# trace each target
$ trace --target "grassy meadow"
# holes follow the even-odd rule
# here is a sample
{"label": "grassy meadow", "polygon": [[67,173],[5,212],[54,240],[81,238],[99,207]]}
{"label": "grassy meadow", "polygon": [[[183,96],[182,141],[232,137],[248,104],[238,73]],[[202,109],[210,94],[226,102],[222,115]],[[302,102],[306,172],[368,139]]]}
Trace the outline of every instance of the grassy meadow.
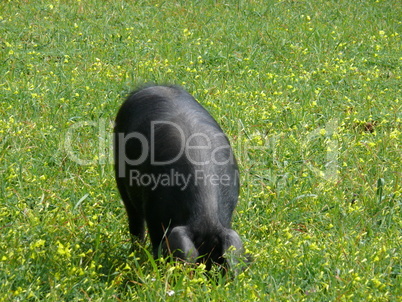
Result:
{"label": "grassy meadow", "polygon": [[[357,301],[402,301],[402,7],[400,0],[316,1],[292,0],[242,1],[130,1],[17,0],[0,2],[0,301]],[[208,278],[202,266],[176,265],[170,261],[152,260],[149,239],[132,250],[126,216],[114,181],[110,135],[118,108],[129,91],[147,82],[179,84],[189,90],[215,117],[230,138],[241,169],[241,192],[233,223],[253,261],[235,278],[222,277],[215,269]]]}

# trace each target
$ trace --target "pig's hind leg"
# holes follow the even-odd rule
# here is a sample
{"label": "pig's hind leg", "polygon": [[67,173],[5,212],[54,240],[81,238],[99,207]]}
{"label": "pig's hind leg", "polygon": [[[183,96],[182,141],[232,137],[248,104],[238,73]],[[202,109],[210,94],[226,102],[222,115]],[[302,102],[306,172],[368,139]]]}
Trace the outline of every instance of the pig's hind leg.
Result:
{"label": "pig's hind leg", "polygon": [[132,236],[133,242],[137,238],[143,242],[145,235],[145,227],[143,210],[135,203],[133,199],[128,192],[125,184],[123,178],[116,177],[117,185],[119,191],[127,212],[129,225],[129,230]]}

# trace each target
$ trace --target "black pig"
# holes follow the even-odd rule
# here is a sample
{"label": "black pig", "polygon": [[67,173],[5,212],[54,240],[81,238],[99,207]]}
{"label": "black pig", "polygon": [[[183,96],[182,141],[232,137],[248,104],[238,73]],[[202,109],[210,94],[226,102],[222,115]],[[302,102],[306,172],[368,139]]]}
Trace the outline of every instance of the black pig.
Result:
{"label": "black pig", "polygon": [[218,124],[204,108],[188,93],[179,87],[171,86],[150,86],[133,92],[122,105],[116,117],[114,133],[115,168],[117,185],[128,215],[130,234],[140,239],[144,239],[144,222],[146,222],[153,248],[154,256],[171,254],[175,257],[191,262],[204,262],[208,270],[214,262],[221,264],[228,263],[224,255],[233,245],[235,258],[242,253],[242,244],[239,236],[231,227],[232,214],[237,203],[239,190],[238,167],[228,140]]}

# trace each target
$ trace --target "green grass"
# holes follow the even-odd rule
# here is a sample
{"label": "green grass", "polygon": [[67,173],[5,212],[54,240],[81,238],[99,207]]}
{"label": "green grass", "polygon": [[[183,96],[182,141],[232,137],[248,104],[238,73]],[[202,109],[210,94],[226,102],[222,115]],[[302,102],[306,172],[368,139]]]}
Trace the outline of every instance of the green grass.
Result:
{"label": "green grass", "polygon": [[[0,301],[209,301],[402,301],[402,171],[401,167],[402,117],[402,7],[398,0],[360,1],[120,1],[1,1],[0,9]],[[152,260],[149,243],[131,250],[126,216],[115,185],[110,157],[110,135],[115,114],[126,93],[138,85],[147,82],[182,84],[210,111],[230,137],[241,168],[242,189],[233,224],[253,258],[251,265],[235,279],[207,278],[202,269]]]}

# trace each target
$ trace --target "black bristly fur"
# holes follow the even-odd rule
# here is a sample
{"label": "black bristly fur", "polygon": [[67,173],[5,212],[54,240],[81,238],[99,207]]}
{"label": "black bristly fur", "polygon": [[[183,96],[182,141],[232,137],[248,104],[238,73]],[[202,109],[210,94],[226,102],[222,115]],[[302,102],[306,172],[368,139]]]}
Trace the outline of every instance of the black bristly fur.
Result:
{"label": "black bristly fur", "polygon": [[[153,248],[154,257],[158,257],[158,251],[162,248],[162,254],[172,253],[175,257],[192,262],[204,262],[209,270],[213,262],[221,264],[225,263],[224,253],[233,245],[238,255],[242,252],[242,243],[237,233],[231,229],[231,217],[237,203],[239,190],[238,167],[228,140],[218,124],[204,108],[187,92],[177,86],[150,86],[133,92],[122,105],[117,115],[114,130],[115,167],[117,185],[127,211],[130,233],[140,239],[144,238],[144,222],[146,222]],[[190,179],[187,186],[179,182],[166,185],[143,184],[139,182],[139,175],[168,175],[173,171]],[[227,180],[224,184],[213,182],[204,178],[211,177]],[[126,136],[134,133],[138,135],[131,138]],[[139,137],[146,139],[146,144],[140,141]],[[134,171],[136,181],[131,180]]]}

